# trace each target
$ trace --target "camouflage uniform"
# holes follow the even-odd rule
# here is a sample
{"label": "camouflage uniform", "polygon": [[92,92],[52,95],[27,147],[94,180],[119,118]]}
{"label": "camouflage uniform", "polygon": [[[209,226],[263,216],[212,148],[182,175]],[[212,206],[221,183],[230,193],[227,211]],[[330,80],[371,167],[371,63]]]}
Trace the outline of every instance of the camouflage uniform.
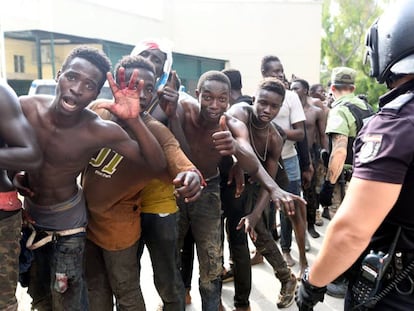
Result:
{"label": "camouflage uniform", "polygon": [[[329,113],[326,129],[325,131],[328,135],[333,133],[338,134],[345,135],[350,138],[356,137],[357,133],[357,126],[355,118],[349,109],[344,105],[347,103],[351,103],[362,109],[366,107],[364,103],[354,95],[354,93],[346,95],[337,100],[332,104],[332,108]],[[340,205],[342,200],[340,185],[338,181],[335,185],[332,201],[332,205],[330,209],[332,216],[336,213],[336,211]],[[344,166],[344,169],[351,167],[351,163],[348,161],[352,161],[352,157],[348,155],[346,162]],[[347,185],[345,180],[344,191],[346,193]]]}
{"label": "camouflage uniform", "polygon": [[1,212],[0,216],[6,213],[10,213],[12,215],[2,219],[0,218],[0,281],[0,310],[6,311],[17,310],[17,301],[15,296],[16,288],[18,280],[19,268],[20,240],[21,232],[21,211],[9,212],[0,211]]}

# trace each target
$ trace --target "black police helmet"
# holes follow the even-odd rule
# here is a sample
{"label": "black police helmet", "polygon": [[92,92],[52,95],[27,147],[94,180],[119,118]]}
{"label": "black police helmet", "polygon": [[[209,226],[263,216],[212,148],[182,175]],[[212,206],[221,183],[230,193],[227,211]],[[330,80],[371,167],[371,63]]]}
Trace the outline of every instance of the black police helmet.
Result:
{"label": "black police helmet", "polygon": [[383,83],[393,75],[406,74],[414,74],[414,0],[402,0],[387,9],[368,30],[366,43],[367,49],[367,57],[370,61],[371,67],[370,75],[376,78],[379,83]]}

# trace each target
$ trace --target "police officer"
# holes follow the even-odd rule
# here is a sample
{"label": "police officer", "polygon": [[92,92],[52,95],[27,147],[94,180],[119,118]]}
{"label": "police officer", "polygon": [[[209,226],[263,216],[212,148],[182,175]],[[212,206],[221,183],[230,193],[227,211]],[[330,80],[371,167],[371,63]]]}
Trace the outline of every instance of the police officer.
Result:
{"label": "police officer", "polygon": [[[369,105],[367,104],[354,94],[356,72],[354,69],[346,67],[337,67],[332,70],[330,91],[335,100],[332,104],[328,116],[325,132],[329,136],[330,154],[325,181],[321,188],[319,196],[319,202],[324,208],[323,216],[330,219],[329,206],[332,211],[336,212],[345,194],[347,176],[350,176],[351,172],[353,155],[352,148],[354,140],[363,123],[363,119],[369,116],[373,113]],[[327,291],[328,295],[339,298],[344,298],[347,286],[347,280],[342,276],[327,286]]]}
{"label": "police officer", "polygon": [[[326,181],[322,186],[320,193],[320,203],[325,207],[330,206],[336,210],[342,200],[345,193],[345,182],[343,178],[342,173],[351,169],[353,156],[352,147],[354,139],[362,124],[362,119],[367,117],[372,114],[372,110],[367,104],[354,94],[356,70],[346,67],[337,67],[332,70],[331,81],[331,93],[335,100],[332,104],[328,116],[325,132],[329,136],[330,148],[330,155],[326,177]],[[334,206],[331,199],[333,195],[335,199]],[[333,186],[338,183],[337,189]],[[356,114],[357,110],[360,114]]]}
{"label": "police officer", "polygon": [[[413,273],[409,269],[414,267],[414,215],[412,208],[414,181],[414,37],[411,35],[414,28],[414,1],[405,0],[388,9],[373,25],[368,32],[367,44],[371,67],[371,75],[377,79],[379,83],[386,83],[390,91],[380,98],[381,111],[363,127],[355,142],[354,172],[348,190],[339,210],[329,226],[321,250],[310,269],[305,273],[296,299],[300,310],[311,310],[316,303],[323,300],[326,285],[355,263],[357,273],[362,268],[357,258],[364,258],[369,251],[374,250],[370,257],[381,257],[390,252],[389,256],[366,269],[364,274],[356,274],[357,278],[350,279],[345,304],[345,310],[363,310],[368,305],[361,305],[356,293],[361,292],[361,280],[371,280],[364,283],[372,287],[378,284],[378,280],[383,275],[379,288],[379,293],[369,300],[371,309],[380,310],[414,310]],[[380,266],[388,263],[391,258],[387,270]],[[391,244],[395,244],[395,251],[390,251]]]}

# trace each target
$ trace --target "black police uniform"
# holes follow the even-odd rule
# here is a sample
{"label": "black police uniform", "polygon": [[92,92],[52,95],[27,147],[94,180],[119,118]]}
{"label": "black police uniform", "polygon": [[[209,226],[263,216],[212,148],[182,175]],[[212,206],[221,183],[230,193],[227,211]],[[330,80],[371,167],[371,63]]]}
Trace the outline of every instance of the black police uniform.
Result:
{"label": "black police uniform", "polygon": [[[393,273],[390,279],[384,283],[391,282],[414,258],[414,132],[414,80],[400,87],[393,90],[381,97],[380,102],[381,110],[362,130],[355,142],[354,176],[361,179],[390,183],[402,184],[402,189],[397,201],[388,215],[373,236],[365,254],[370,250],[380,251],[387,253],[400,225],[402,229],[396,247],[396,252],[402,252],[402,265],[393,260],[390,265]],[[375,310],[414,310],[414,273],[410,273],[409,277],[405,278],[398,286],[399,291],[395,288],[375,305]],[[350,310],[353,303],[351,296],[352,291],[348,290],[345,306],[345,310]],[[354,283],[350,281],[349,290]]]}

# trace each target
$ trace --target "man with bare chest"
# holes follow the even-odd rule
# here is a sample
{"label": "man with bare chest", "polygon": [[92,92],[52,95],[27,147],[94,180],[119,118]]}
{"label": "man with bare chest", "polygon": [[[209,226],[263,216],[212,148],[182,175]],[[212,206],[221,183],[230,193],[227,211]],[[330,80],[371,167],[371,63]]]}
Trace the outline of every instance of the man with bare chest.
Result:
{"label": "man with bare chest", "polygon": [[[247,239],[245,232],[249,233],[257,249],[267,260],[271,265],[276,276],[280,281],[282,286],[277,304],[278,308],[285,308],[292,305],[297,281],[283,257],[266,224],[269,211],[269,194],[257,183],[249,183],[249,176],[245,176],[246,182],[246,188],[239,198],[235,197],[235,191],[227,191],[231,186],[225,186],[226,191],[222,192],[222,198],[225,207],[232,210],[232,213],[226,213],[229,237],[229,244],[233,260],[235,289],[234,303],[237,311],[250,311],[249,302],[249,297],[251,286],[251,272],[250,257]],[[253,99],[253,106],[246,103],[235,104],[229,109],[228,113],[244,123],[249,131],[250,142],[256,155],[264,166],[269,175],[275,178],[278,168],[284,140],[272,120],[276,117],[282,105],[285,94],[285,87],[277,78],[266,78],[259,84],[256,95]]]}
{"label": "man with bare chest", "polygon": [[[285,171],[289,180],[287,187],[288,191],[297,195],[301,194],[301,180],[310,180],[310,176],[314,173],[310,164],[308,147],[305,138],[305,115],[298,96],[292,91],[287,88],[283,104],[278,114],[273,122],[282,128],[286,134],[287,138],[283,146],[281,158],[282,157]],[[289,266],[293,266],[295,262],[291,255],[292,235],[292,230],[294,230],[299,253],[299,263],[303,272],[307,264],[305,249],[306,217],[306,209],[303,205],[304,208],[300,210],[292,217],[284,213],[282,209],[280,213],[279,212],[281,228],[280,244],[282,249],[283,255]],[[282,62],[277,56],[271,55],[267,55],[262,58],[261,71],[263,77],[272,77],[277,78],[286,85],[284,69]],[[273,217],[271,225],[275,228],[275,221]],[[274,214],[272,211],[272,218]]]}
{"label": "man with bare chest", "polygon": [[1,80],[0,85],[0,165],[2,169],[0,171],[0,256],[1,260],[0,273],[1,284],[0,285],[0,310],[5,310],[16,311],[18,306],[15,294],[19,272],[19,257],[22,219],[21,214],[21,210],[22,204],[18,198],[17,193],[5,169],[12,171],[18,171],[24,169],[34,169],[38,168],[41,162],[41,153],[31,126],[24,117],[19,104],[17,96],[11,87]]}
{"label": "man with bare chest", "polygon": [[[314,105],[312,98],[308,95],[309,87],[308,82],[302,79],[296,79],[291,85],[291,89],[297,93],[302,104],[306,118],[305,123],[307,134],[307,140],[313,167],[315,172],[319,171],[320,150],[328,148],[327,136],[325,135],[326,119],[324,111],[320,108]],[[321,235],[315,230],[316,212],[319,207],[319,203],[317,189],[318,176],[314,173],[309,184],[303,184],[303,193],[307,203],[307,228],[310,235],[314,238],[317,238]]]}
{"label": "man with bare chest", "polygon": [[[77,182],[77,177],[96,153],[104,147],[111,148],[126,157],[154,170],[165,168],[165,159],[158,143],[139,117],[139,94],[143,83],[136,85],[137,73],[126,88],[123,81],[117,86],[109,72],[111,65],[105,54],[94,48],[80,47],[74,49],[66,59],[58,76],[58,82],[55,96],[24,96],[20,98],[23,111],[37,135],[44,159],[39,170],[27,170],[27,175],[19,179],[20,186],[25,186],[28,194],[24,203],[34,228],[43,238],[28,241],[29,248],[34,249],[35,260],[32,269],[34,276],[29,286],[29,292],[33,299],[33,306],[40,310],[86,310],[88,306],[85,283],[83,277],[83,257],[87,219],[84,196],[81,188]],[[120,126],[110,121],[105,121],[85,107],[98,96],[107,77],[114,95],[115,103],[103,106],[125,121],[135,136],[139,144],[130,138]]]}
{"label": "man with bare chest", "polygon": [[220,176],[218,166],[224,156],[235,155],[241,168],[254,179],[259,181],[271,193],[271,197],[278,205],[284,205],[293,214],[297,197],[281,190],[259,162],[251,147],[246,126],[240,121],[224,114],[229,105],[230,89],[230,82],[226,75],[217,71],[210,71],[203,74],[199,80],[196,93],[199,103],[182,101],[183,113],[180,117],[182,128],[191,153],[189,157],[206,178],[207,184],[197,202],[193,203],[180,202],[179,237],[179,246],[182,246],[184,237],[187,231],[191,230],[195,240],[200,268],[200,290],[203,311],[217,311],[220,303],[221,289],[222,255],[222,231],[220,191]]}

